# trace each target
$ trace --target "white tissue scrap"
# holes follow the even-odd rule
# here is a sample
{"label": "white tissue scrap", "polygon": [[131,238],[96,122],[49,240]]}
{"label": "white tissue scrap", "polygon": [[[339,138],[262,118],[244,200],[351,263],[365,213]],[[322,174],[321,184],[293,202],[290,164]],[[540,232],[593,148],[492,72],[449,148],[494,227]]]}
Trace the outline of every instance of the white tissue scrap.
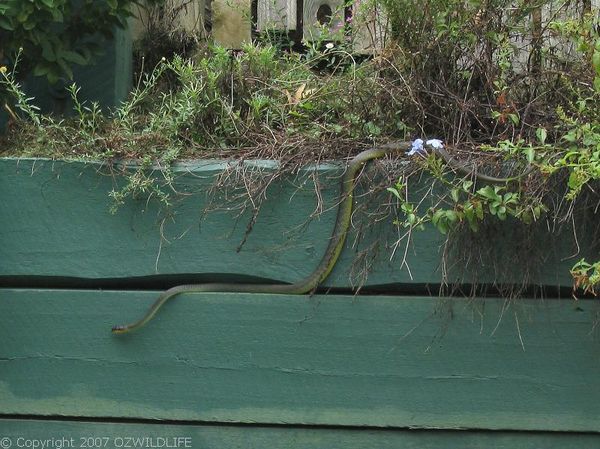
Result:
{"label": "white tissue scrap", "polygon": [[410,150],[406,153],[409,157],[416,154],[425,155],[427,154],[426,148],[425,150],[424,144],[431,147],[435,149],[439,149],[443,148],[443,142],[439,139],[430,139],[425,142],[419,138],[413,141]]}

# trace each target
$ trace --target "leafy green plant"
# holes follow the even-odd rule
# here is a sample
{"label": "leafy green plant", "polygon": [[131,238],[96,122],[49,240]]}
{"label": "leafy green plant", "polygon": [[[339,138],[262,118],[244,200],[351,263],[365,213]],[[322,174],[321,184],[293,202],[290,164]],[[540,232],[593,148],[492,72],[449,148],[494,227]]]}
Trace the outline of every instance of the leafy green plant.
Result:
{"label": "leafy green plant", "polygon": [[583,289],[585,293],[591,293],[596,295],[595,289],[600,283],[600,262],[589,263],[584,259],[582,259],[574,265],[571,270],[571,273],[574,279],[574,292],[579,288]]}
{"label": "leafy green plant", "polygon": [[[437,199],[434,206],[414,205],[406,200],[407,182],[400,179],[396,185],[387,189],[391,193],[399,200],[401,213],[405,220],[397,220],[396,224],[402,227],[424,229],[425,223],[431,223],[441,234],[447,234],[462,223],[466,223],[472,231],[476,232],[487,214],[502,221],[510,217],[528,223],[539,219],[546,208],[540,204],[530,207],[523,206],[518,192],[507,191],[505,186],[495,186],[487,185],[475,190],[473,181],[456,179],[451,181],[445,180],[443,182],[447,187],[446,193]],[[421,206],[426,208],[425,213],[418,213]]]}
{"label": "leafy green plant", "polygon": [[[592,181],[600,179],[600,114],[590,109],[600,103],[600,92],[595,97],[578,102],[577,111],[575,115],[569,115],[559,108],[558,113],[563,121],[566,131],[562,138],[568,149],[552,164],[547,169],[552,172],[561,169],[567,169],[570,174],[568,180],[569,193],[567,197],[572,200],[580,193],[583,187]],[[587,114],[597,115],[597,120],[590,119]]]}
{"label": "leafy green plant", "polygon": [[[389,12],[398,53],[406,56],[397,63],[414,99],[415,112],[423,111],[422,131],[444,136],[459,147],[477,148],[492,155],[498,169],[507,168],[513,172],[521,159],[539,169],[517,186],[486,186],[472,190],[462,188],[460,179],[445,178],[439,162],[429,160],[426,169],[449,190],[436,201],[436,207],[415,215],[415,208],[401,201],[400,209],[406,217],[401,226],[430,221],[441,233],[449,233],[465,221],[473,232],[487,216],[504,220],[510,217],[528,224],[538,221],[546,214],[549,221],[566,222],[574,220],[582,192],[594,196],[600,176],[600,95],[600,39],[597,14],[593,12],[578,16],[574,10],[560,20],[556,14],[545,28],[541,27],[539,11],[546,3],[550,11],[556,4],[551,0],[534,4],[519,4],[507,15],[506,1],[470,2],[428,0],[419,8],[413,8],[409,1],[383,1]],[[600,280],[594,275],[597,264],[583,261],[572,269],[577,285],[587,288]],[[519,46],[517,37],[532,32],[532,46]],[[443,125],[441,130],[424,121],[432,118]]]}
{"label": "leafy green plant", "polygon": [[101,108],[98,102],[94,101],[90,106],[83,104],[79,101],[78,94],[80,90],[74,82],[67,89],[69,92],[73,102],[73,106],[79,125],[80,129],[90,134],[92,137],[96,134],[100,127],[103,116]]}
{"label": "leafy green plant", "polygon": [[[27,97],[16,79],[14,72],[9,72],[5,66],[0,68],[0,86],[4,86],[9,94],[13,96],[16,102],[16,106],[34,125],[39,126],[41,125],[41,120],[39,114],[39,109],[33,102],[34,98]],[[15,60],[15,66],[18,64],[21,52],[22,51],[18,51]]]}
{"label": "leafy green plant", "polygon": [[168,205],[168,193],[161,195],[161,187],[146,177],[147,169],[158,163],[165,172],[164,185],[168,185],[169,167],[174,160],[184,157],[196,157],[219,150],[243,152],[262,147],[268,139],[280,142],[303,137],[296,149],[301,152],[304,147],[333,139],[354,139],[370,141],[382,135],[396,132],[395,123],[388,120],[390,112],[387,107],[366,107],[373,93],[383,96],[389,91],[373,75],[379,70],[375,64],[368,62],[323,73],[313,69],[316,58],[337,55],[338,49],[324,48],[321,56],[314,54],[311,59],[299,54],[280,54],[271,45],[245,45],[241,52],[232,52],[219,46],[211,47],[208,55],[192,60],[177,56],[170,60],[162,59],[153,70],[142,76],[126,102],[113,111],[102,111],[98,104],[79,101],[77,85],[70,85],[68,89],[74,107],[74,116],[64,119],[39,114],[32,99],[25,95],[15,77],[15,69],[5,69],[1,79],[3,86],[12,93],[16,101],[14,121],[2,147],[13,154],[68,158],[92,158],[111,161],[117,157],[142,161],[139,172],[125,174],[129,182],[119,186],[111,195],[117,205],[132,196],[149,195]]}
{"label": "leafy green plant", "polygon": [[21,68],[22,73],[32,73],[37,76],[44,76],[51,82],[55,82],[61,77],[72,78],[72,65],[88,65],[93,58],[102,52],[102,39],[111,37],[115,27],[127,27],[127,19],[131,16],[130,7],[136,0],[0,0],[0,63],[15,65],[12,59],[19,51],[22,55]]}

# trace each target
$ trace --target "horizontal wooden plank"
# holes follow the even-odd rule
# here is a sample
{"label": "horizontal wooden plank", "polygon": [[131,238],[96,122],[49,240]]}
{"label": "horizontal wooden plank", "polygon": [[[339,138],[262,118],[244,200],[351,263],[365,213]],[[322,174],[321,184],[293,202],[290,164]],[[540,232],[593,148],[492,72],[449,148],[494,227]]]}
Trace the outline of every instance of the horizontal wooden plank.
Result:
{"label": "horizontal wooden plank", "polygon": [[12,447],[33,447],[36,443],[40,449],[42,442],[54,443],[54,447],[87,448],[110,448],[126,447],[149,448],[154,447],[220,449],[226,448],[267,449],[272,447],[291,449],[398,449],[477,449],[493,447],[499,449],[597,449],[600,444],[600,435],[568,433],[446,431],[348,429],[233,426],[143,424],[24,420],[0,420],[0,446],[4,440],[3,448],[11,442]]}
{"label": "horizontal wooden plank", "polygon": [[[341,168],[335,165],[323,165],[318,170],[324,213],[309,221],[318,204],[311,168],[307,168],[298,178],[278,180],[269,189],[253,229],[241,251],[236,250],[243,240],[250,213],[236,218],[237,211],[202,212],[208,204],[206,193],[226,164],[219,161],[202,161],[176,165],[174,187],[180,193],[170,210],[162,210],[158,202],[144,198],[127,201],[115,215],[109,214],[109,192],[123,184],[123,179],[112,176],[109,168],[90,163],[0,159],[0,190],[4,193],[0,208],[0,281],[9,286],[20,285],[10,281],[20,277],[66,277],[92,279],[134,278],[160,275],[181,277],[187,275],[187,282],[211,280],[217,276],[234,278],[249,277],[294,282],[312,272],[325,250],[334,226]],[[569,268],[578,254],[575,242],[547,234],[531,246],[522,245],[514,236],[514,226],[506,225],[488,235],[483,234],[479,244],[488,254],[486,259],[473,254],[467,267],[465,259],[449,260],[442,271],[441,259],[444,237],[432,228],[413,232],[407,251],[405,238],[394,253],[392,248],[399,237],[392,218],[357,214],[353,221],[355,228],[349,237],[344,252],[325,286],[374,285],[438,284],[445,270],[449,281],[464,283],[474,282],[519,283],[571,286]],[[272,161],[248,162],[248,167],[273,168]],[[357,196],[357,203],[380,204],[372,198]],[[423,186],[415,186],[414,192],[426,190],[428,180],[422,180]],[[466,241],[461,247],[473,247],[473,241]],[[363,275],[367,266],[369,273],[365,283]],[[373,245],[378,246],[376,252],[367,252]],[[523,280],[525,268],[532,272]],[[494,269],[496,262],[505,268]],[[553,249],[553,242],[563,246]]]}
{"label": "horizontal wooden plank", "polygon": [[280,424],[307,424],[456,429],[600,431],[600,391],[595,385],[600,374],[600,343],[595,332],[600,303],[596,301],[548,300],[519,300],[510,304],[498,299],[465,300],[412,297],[319,295],[312,297],[254,294],[188,294],[174,300],[145,328],[134,334],[113,337],[109,331],[111,325],[136,319],[156,297],[154,292],[26,290],[2,289],[0,295],[0,403],[4,414],[85,416]]}

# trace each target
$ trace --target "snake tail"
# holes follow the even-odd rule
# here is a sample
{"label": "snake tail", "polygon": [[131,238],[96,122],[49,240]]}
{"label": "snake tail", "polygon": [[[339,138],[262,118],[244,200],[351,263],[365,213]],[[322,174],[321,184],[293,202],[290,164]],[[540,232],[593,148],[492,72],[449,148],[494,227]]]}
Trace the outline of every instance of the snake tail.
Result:
{"label": "snake tail", "polygon": [[291,284],[248,284],[226,283],[211,283],[180,285],[169,289],[162,293],[150,307],[145,315],[139,320],[130,324],[114,326],[111,331],[115,334],[125,334],[139,329],[147,324],[167,301],[181,294],[201,292],[235,292],[254,293],[295,294],[299,295],[308,293],[316,289],[329,275],[333,269],[342,251],[349,229],[353,207],[353,194],[357,175],[365,164],[372,160],[380,158],[393,153],[404,152],[410,148],[412,142],[397,142],[365,150],[351,159],[342,177],[341,184],[341,199],[339,204],[335,223],[329,243],[320,262],[313,272],[303,279]]}
{"label": "snake tail", "polygon": [[[150,307],[145,315],[139,320],[130,324],[114,326],[111,331],[115,334],[123,334],[139,329],[147,324],[167,301],[181,294],[201,292],[228,292],[290,294],[305,294],[315,290],[329,275],[333,269],[343,249],[350,225],[353,206],[353,194],[357,175],[365,164],[372,160],[380,158],[392,153],[405,152],[411,148],[412,142],[396,142],[368,149],[363,151],[351,159],[342,177],[341,184],[341,199],[339,204],[335,223],[329,243],[319,264],[307,277],[292,284],[248,284],[226,283],[209,283],[180,285],[169,289],[162,293]],[[533,165],[517,176],[508,178],[498,178],[477,173],[475,169],[471,166],[463,164],[453,158],[444,148],[428,148],[437,154],[450,166],[459,172],[472,176],[485,182],[503,184],[523,178],[532,171]]]}

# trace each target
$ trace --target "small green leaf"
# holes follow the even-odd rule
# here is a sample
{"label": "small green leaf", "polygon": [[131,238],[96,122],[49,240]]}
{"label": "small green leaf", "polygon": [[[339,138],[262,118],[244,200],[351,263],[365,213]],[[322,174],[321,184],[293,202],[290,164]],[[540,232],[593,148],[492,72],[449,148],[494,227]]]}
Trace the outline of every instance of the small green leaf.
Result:
{"label": "small green leaf", "polygon": [[27,10],[28,9],[23,9],[17,16],[17,18],[18,22],[23,23],[25,23],[29,17],[29,13],[30,14]]}
{"label": "small green leaf", "polygon": [[547,137],[547,132],[545,128],[541,127],[536,130],[536,136],[538,140],[542,145],[546,143],[545,142]]}
{"label": "small green leaf", "polygon": [[80,54],[74,51],[65,50],[60,52],[60,56],[66,60],[66,61],[80,65],[86,65],[88,64],[88,60],[87,60]]}
{"label": "small green leaf", "polygon": [[454,202],[457,203],[459,200],[459,190],[456,188],[455,188],[451,190],[451,196]]}
{"label": "small green leaf", "polygon": [[395,188],[389,187],[386,190],[391,193],[395,196],[400,200],[402,200],[402,198],[399,193]]}
{"label": "small green leaf", "polygon": [[533,148],[534,147],[529,146],[523,150],[529,163],[531,163],[534,161],[535,157],[535,152]]}
{"label": "small green leaf", "polygon": [[59,72],[50,68],[49,68],[48,72],[46,75],[46,77],[51,84],[55,84],[59,79],[60,77]]}
{"label": "small green leaf", "polygon": [[28,20],[27,22],[23,23],[23,29],[27,31],[31,31],[32,30],[38,25],[35,21],[30,21]]}
{"label": "small green leaf", "polygon": [[51,62],[55,62],[56,60],[56,54],[55,50],[49,41],[45,39],[41,41],[42,51],[42,57],[47,61]]}
{"label": "small green leaf", "polygon": [[308,101],[303,101],[298,104],[298,108],[299,107],[307,111],[311,111],[315,109],[315,105],[312,102]]}
{"label": "small green leaf", "polygon": [[443,220],[439,220],[435,225],[439,232],[445,235],[446,234],[447,234],[449,229],[447,223]]}
{"label": "small green leaf", "polygon": [[450,223],[454,223],[458,221],[459,217],[456,211],[452,210],[447,210],[445,214],[445,216]]}
{"label": "small green leaf", "polygon": [[592,57],[592,64],[596,74],[600,76],[600,50],[596,49]]}
{"label": "small green leaf", "polygon": [[578,190],[581,186],[582,182],[581,175],[578,171],[572,171],[569,176],[568,183],[569,188],[573,190]]}
{"label": "small green leaf", "polygon": [[465,208],[464,213],[465,218],[466,218],[470,228],[473,232],[477,232],[478,228],[478,223],[477,218],[475,214],[475,210],[471,207]]}
{"label": "small green leaf", "polygon": [[9,20],[5,18],[0,16],[0,28],[10,31],[12,31],[14,30],[14,26],[13,25]]}
{"label": "small green leaf", "polygon": [[591,267],[591,265],[590,264],[586,262],[585,258],[583,258],[573,266],[572,271],[575,270],[584,270],[586,271],[590,269]]}
{"label": "small green leaf", "polygon": [[64,73],[69,79],[73,79],[73,73],[71,68],[67,62],[63,59],[61,58],[57,58],[57,63]]}
{"label": "small green leaf", "polygon": [[61,10],[57,8],[53,8],[51,11],[52,17],[53,17],[53,21],[60,23],[61,23],[64,21],[64,17],[62,12]]}
{"label": "small green leaf", "polygon": [[496,191],[493,187],[488,185],[478,190],[477,193],[478,194],[483,197],[489,200],[497,200],[499,197]]}
{"label": "small green leaf", "polygon": [[573,130],[571,131],[570,131],[566,134],[563,137],[564,140],[568,142],[576,142],[577,140],[577,136],[575,131]]}
{"label": "small green leaf", "polygon": [[49,68],[44,61],[37,63],[34,68],[33,71],[34,76],[46,76],[48,73],[50,69]]}
{"label": "small green leaf", "polygon": [[475,205],[475,209],[476,215],[479,220],[483,220],[484,214],[483,208],[483,204],[479,202],[478,201]]}

